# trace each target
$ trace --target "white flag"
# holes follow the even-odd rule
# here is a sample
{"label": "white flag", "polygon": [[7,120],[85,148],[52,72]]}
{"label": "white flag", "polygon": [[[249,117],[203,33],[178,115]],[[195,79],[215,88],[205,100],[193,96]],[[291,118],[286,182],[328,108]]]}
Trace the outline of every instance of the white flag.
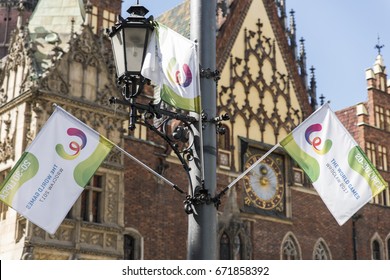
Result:
{"label": "white flag", "polygon": [[54,112],[31,144],[23,154],[0,187],[0,199],[35,224],[52,234],[56,231],[68,212],[100,165],[114,145],[113,143],[65,111],[57,106]]}
{"label": "white flag", "polygon": [[158,86],[160,87],[160,94],[162,100],[176,108],[197,112],[200,112],[200,97],[199,74],[199,64],[197,55],[196,44],[173,30],[159,23],[157,23],[150,40],[141,73],[145,77],[149,79]]}
{"label": "white flag", "polygon": [[300,166],[311,180],[315,188],[324,202],[339,224],[342,225],[351,217],[363,206],[387,187],[387,184],[352,137],[331,110],[327,104],[325,104],[302,123],[287,136],[280,144]]}

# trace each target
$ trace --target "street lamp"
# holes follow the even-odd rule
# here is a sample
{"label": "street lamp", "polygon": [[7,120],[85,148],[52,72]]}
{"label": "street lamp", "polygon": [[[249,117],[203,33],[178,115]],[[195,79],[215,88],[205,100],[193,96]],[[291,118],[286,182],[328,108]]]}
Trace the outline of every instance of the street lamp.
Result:
{"label": "street lamp", "polygon": [[127,19],[119,18],[119,22],[110,29],[109,34],[111,39],[118,79],[121,81],[126,81],[127,79],[140,78],[140,73],[146,53],[146,51],[153,28],[151,22],[152,18],[146,19],[144,16],[150,11],[142,6],[139,5],[135,6],[131,6],[127,11],[130,15]]}
{"label": "street lamp", "polygon": [[137,117],[137,113],[136,106],[134,105],[136,97],[142,93],[146,80],[141,74],[141,71],[150,37],[153,30],[152,22],[153,17],[145,18],[145,16],[149,11],[143,6],[137,4],[136,6],[132,6],[126,11],[131,15],[125,19],[119,16],[119,21],[109,30],[107,32],[111,40],[115,63],[116,67],[118,84],[124,84],[123,92],[122,94],[124,98],[130,105],[130,116],[129,129],[134,130]]}
{"label": "street lamp", "polygon": [[[153,30],[153,17],[145,18],[149,10],[138,4],[130,7],[127,12],[131,15],[125,19],[120,16],[118,21],[112,28],[107,30],[108,35],[111,40],[117,75],[117,81],[118,85],[122,86],[122,100],[115,97],[110,98],[110,103],[121,104],[129,107],[130,110],[129,129],[134,130],[137,123],[141,123],[159,135],[163,140],[167,142],[179,159],[187,174],[192,190],[193,188],[189,173],[190,169],[187,161],[192,158],[192,149],[195,144],[187,134],[191,134],[191,124],[197,121],[195,117],[160,108],[161,102],[157,104],[150,102],[145,104],[137,102],[137,97],[142,94],[145,84],[150,84],[150,81],[141,75],[141,71],[146,54],[147,47]],[[187,204],[185,206],[186,212],[190,212],[193,194],[186,197]],[[172,132],[172,120],[177,120],[176,123],[180,122],[180,125],[175,125]],[[153,120],[156,118],[162,120],[157,127]],[[182,193],[186,193],[175,185],[172,186]],[[181,146],[178,142],[186,143]]]}
{"label": "street lamp", "polygon": [[[217,218],[216,209],[220,203],[220,195],[215,195],[216,187],[216,133],[221,133],[220,122],[227,117],[214,117],[216,113],[216,82],[219,78],[219,72],[209,70],[215,68],[215,32],[209,32],[215,29],[215,18],[216,0],[205,1],[199,0],[191,0],[191,8],[191,29],[191,33],[200,44],[200,49],[209,50],[202,52],[200,63],[210,67],[200,69],[201,83],[201,91],[206,93],[202,101],[203,112],[201,118],[160,108],[161,101],[157,104],[150,102],[146,104],[137,102],[137,97],[143,93],[144,85],[151,82],[141,75],[141,71],[150,37],[153,30],[153,17],[145,18],[148,10],[138,4],[128,9],[129,17],[125,19],[119,16],[119,22],[108,31],[114,53],[118,84],[123,86],[122,99],[111,97],[110,102],[129,106],[130,110],[129,129],[134,130],[137,123],[141,123],[153,131],[168,143],[180,161],[187,175],[189,183],[189,189],[188,194],[173,184],[175,189],[186,195],[184,206],[185,212],[189,214],[188,259],[213,259],[216,255],[216,228]],[[161,124],[157,127],[153,121],[155,118],[162,119]],[[202,145],[208,148],[202,157],[199,152],[203,149]],[[173,121],[181,123],[171,131]],[[208,15],[204,23],[200,15]],[[205,130],[202,136],[199,130]],[[202,174],[202,167],[206,174]]]}

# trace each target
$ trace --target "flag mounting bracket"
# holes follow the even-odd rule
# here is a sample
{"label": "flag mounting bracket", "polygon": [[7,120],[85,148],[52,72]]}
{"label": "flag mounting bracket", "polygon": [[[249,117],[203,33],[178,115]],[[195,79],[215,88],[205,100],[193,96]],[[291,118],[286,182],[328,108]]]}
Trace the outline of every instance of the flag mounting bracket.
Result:
{"label": "flag mounting bracket", "polygon": [[209,68],[206,69],[201,67],[200,70],[200,77],[203,78],[209,79],[213,78],[216,83],[220,78],[220,71],[218,70],[213,71]]}
{"label": "flag mounting bracket", "polygon": [[204,184],[204,180],[202,180],[202,187],[197,187],[193,196],[188,195],[183,203],[184,203],[184,208],[185,212],[189,215],[195,213],[196,211],[194,207],[203,204],[210,204],[215,203],[213,204],[217,207],[217,209],[220,204],[220,199],[216,200],[214,197],[213,199],[207,189],[205,189]]}
{"label": "flag mounting bracket", "polygon": [[204,123],[208,122],[216,124],[216,133],[222,135],[224,135],[226,132],[226,128],[222,126],[222,121],[225,121],[230,120],[230,116],[226,113],[222,115],[215,117],[209,120],[208,117],[207,113],[203,112],[202,113],[202,126],[204,129]]}

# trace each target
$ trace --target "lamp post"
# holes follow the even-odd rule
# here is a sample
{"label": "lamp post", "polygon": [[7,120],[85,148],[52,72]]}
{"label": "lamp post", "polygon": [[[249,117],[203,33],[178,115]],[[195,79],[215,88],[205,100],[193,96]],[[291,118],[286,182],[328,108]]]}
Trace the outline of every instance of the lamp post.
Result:
{"label": "lamp post", "polygon": [[[188,193],[173,185],[175,189],[187,196],[184,203],[185,212],[189,214],[188,241],[188,251],[187,258],[192,259],[216,259],[216,230],[217,218],[215,205],[219,205],[219,198],[215,200],[216,180],[216,125],[220,123],[220,118],[214,118],[216,108],[215,83],[209,79],[216,79],[216,72],[210,71],[215,65],[215,32],[200,30],[195,31],[196,37],[202,33],[210,33],[213,39],[203,40],[204,36],[193,38],[203,42],[200,47],[210,44],[211,65],[207,56],[200,56],[209,68],[207,70],[201,69],[201,75],[207,83],[201,82],[201,91],[213,97],[207,98],[201,102],[205,112],[202,116],[182,114],[160,108],[160,104],[149,103],[145,104],[137,102],[137,97],[143,93],[144,85],[150,82],[141,75],[141,71],[148,44],[153,28],[153,17],[145,18],[148,11],[145,7],[138,5],[128,8],[129,17],[125,19],[120,17],[118,22],[107,32],[111,40],[117,74],[117,83],[123,86],[122,99],[111,97],[110,102],[129,106],[129,129],[133,131],[137,123],[141,123],[156,133],[168,143],[179,159],[188,177],[189,184]],[[207,139],[205,157],[202,157],[203,139],[199,126],[200,119],[204,121],[203,126]],[[181,125],[176,128],[173,135],[169,129],[164,129],[173,119],[181,121]],[[208,17],[213,19],[215,24],[215,0],[211,0],[207,6],[210,12]],[[153,122],[154,118],[164,118],[161,125],[157,128]],[[196,10],[202,6],[200,0],[191,1]],[[199,27],[202,19],[195,12],[194,17],[199,22],[195,25]],[[207,170],[207,176],[201,173],[203,164]],[[177,145],[177,141],[186,143],[184,145]],[[200,14],[204,13],[199,9]],[[143,113],[143,118],[139,115]]]}
{"label": "lamp post", "polygon": [[[216,137],[217,133],[216,128],[221,119],[216,117],[216,82],[219,78],[219,71],[213,71],[216,66],[216,5],[216,0],[191,0],[191,39],[198,42],[200,64],[202,65],[200,83],[202,96],[201,96],[203,115],[203,148],[203,165],[204,175],[201,170],[196,169],[196,165],[191,166],[193,170],[193,178],[200,177],[204,179],[203,185],[199,192],[206,192],[211,198],[216,198]],[[188,259],[217,259],[216,245],[217,235],[217,210],[212,203],[207,202],[196,205],[197,215],[193,215],[189,217],[188,249],[187,256]],[[220,202],[214,199],[215,204]]]}

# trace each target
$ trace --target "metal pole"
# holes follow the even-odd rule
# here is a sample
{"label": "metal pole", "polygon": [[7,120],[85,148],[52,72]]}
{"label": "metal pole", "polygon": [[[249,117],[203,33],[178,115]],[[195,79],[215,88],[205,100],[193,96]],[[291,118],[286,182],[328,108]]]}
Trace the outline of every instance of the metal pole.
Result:
{"label": "metal pole", "polygon": [[[199,134],[195,136],[196,143],[195,147],[196,153],[200,156],[191,162],[191,177],[194,186],[200,187],[202,176],[204,180],[204,187],[213,198],[216,192],[216,128],[215,123],[208,121],[216,116],[216,84],[213,79],[201,78],[200,84],[201,88],[201,92],[202,108],[207,117],[207,121],[203,123],[204,128],[203,132],[198,130]],[[188,236],[188,245],[187,258],[191,260],[199,259],[208,260],[217,258],[216,246],[217,242],[217,212],[216,207],[212,204],[203,203],[195,206],[195,214],[189,215]],[[216,0],[191,0],[191,40],[198,42],[200,63],[202,68],[214,71],[216,66]],[[202,172],[202,163],[204,172]],[[203,141],[203,147],[201,147]]]}

